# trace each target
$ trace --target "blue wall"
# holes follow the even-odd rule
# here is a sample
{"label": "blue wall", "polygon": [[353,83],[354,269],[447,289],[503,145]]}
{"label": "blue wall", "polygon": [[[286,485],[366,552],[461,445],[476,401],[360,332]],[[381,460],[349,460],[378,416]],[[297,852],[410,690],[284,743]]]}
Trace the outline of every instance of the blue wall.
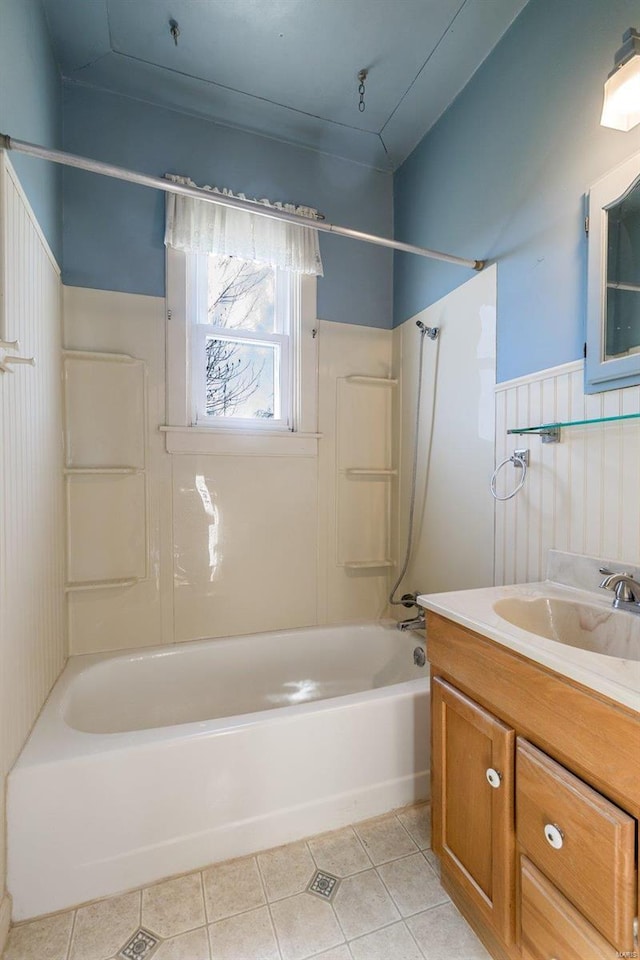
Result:
{"label": "blue wall", "polygon": [[[530,0],[521,15],[449,110],[396,173],[394,184],[396,238],[472,258],[487,258],[498,261],[498,380],[505,380],[582,357],[585,334],[586,272],[586,242],[583,226],[585,194],[595,179],[640,148],[640,128],[626,134],[599,127],[603,86],[624,31],[630,26],[640,27],[640,0]],[[401,322],[454,289],[472,275],[466,270],[398,254],[395,263],[395,323]]]}
{"label": "blue wall", "polygon": [[[60,76],[52,52],[46,20],[39,0],[0,0],[0,131],[16,138],[52,147],[61,146],[62,121]],[[11,153],[10,158],[58,263],[62,258],[61,170],[46,162]]]}
{"label": "blue wall", "polygon": [[[373,233],[392,235],[392,176],[361,165],[112,94],[70,83],[64,87],[64,144],[66,150],[159,176],[169,172],[186,174],[199,183],[225,186],[252,196],[312,205],[324,213],[328,220]],[[65,284],[160,296],[164,295],[164,197],[156,191],[64,168],[64,253],[63,280]],[[389,251],[349,240],[320,235],[325,277],[318,285],[318,315],[326,320],[381,327],[392,326],[392,256]]]}

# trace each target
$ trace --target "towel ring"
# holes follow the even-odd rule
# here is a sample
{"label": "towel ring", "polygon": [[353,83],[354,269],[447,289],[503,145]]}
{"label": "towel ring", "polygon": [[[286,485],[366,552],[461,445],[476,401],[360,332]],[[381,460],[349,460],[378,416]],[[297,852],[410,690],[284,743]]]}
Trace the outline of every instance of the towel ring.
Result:
{"label": "towel ring", "polygon": [[[526,479],[529,462],[529,449],[514,450],[510,457],[506,458],[497,466],[492,475],[490,483],[491,494],[496,501],[505,501],[514,497],[522,488]],[[499,472],[507,463],[513,463],[514,467],[522,469],[522,475],[518,483],[512,492],[504,496],[497,495],[496,488],[497,476]]]}

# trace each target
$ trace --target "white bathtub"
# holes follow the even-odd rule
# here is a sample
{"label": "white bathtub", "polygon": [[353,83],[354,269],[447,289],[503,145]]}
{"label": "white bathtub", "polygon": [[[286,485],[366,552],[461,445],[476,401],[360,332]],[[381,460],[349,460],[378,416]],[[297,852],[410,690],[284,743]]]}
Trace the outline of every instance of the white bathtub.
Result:
{"label": "white bathtub", "polygon": [[72,657],[57,682],[8,781],[8,882],[17,921],[49,912],[370,817],[429,796],[428,667],[415,667],[412,650],[423,641],[417,634],[401,634],[389,624],[374,623],[290,631],[192,643],[135,652]]}

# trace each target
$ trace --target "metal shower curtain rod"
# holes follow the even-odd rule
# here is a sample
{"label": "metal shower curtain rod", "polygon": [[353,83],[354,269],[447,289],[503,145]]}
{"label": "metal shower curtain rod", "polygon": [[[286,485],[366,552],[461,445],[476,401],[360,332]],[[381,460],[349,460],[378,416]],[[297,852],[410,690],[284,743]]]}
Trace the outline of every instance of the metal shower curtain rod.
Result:
{"label": "metal shower curtain rod", "polygon": [[[35,157],[59,164],[76,168],[166,192],[185,196],[222,206],[245,210],[254,214],[276,220],[300,224],[309,228],[311,220],[307,217],[268,207],[258,202],[217,194],[198,188],[175,183],[169,180],[133,171],[114,165],[15,139],[5,134],[0,134],[0,148]],[[313,220],[313,229],[397,250],[470,268],[479,272],[486,265],[484,260],[462,258],[429,249],[322,221]]]}

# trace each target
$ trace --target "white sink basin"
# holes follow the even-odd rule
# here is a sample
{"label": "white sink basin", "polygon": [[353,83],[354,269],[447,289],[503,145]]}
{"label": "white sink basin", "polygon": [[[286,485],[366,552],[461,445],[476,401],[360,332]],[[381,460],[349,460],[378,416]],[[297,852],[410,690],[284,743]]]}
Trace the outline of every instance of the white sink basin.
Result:
{"label": "white sink basin", "polygon": [[574,647],[615,658],[640,661],[640,617],[634,614],[579,602],[543,597],[528,599],[516,597],[498,599],[493,605],[493,609],[501,618],[515,626],[534,634]]}

